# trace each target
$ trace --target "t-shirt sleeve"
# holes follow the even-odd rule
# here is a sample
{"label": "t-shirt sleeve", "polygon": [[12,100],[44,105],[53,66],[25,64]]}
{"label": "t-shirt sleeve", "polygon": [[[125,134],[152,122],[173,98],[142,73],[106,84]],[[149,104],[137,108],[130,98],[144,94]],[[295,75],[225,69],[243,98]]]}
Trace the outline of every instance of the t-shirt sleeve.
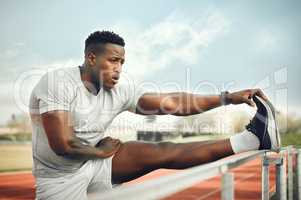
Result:
{"label": "t-shirt sleeve", "polygon": [[48,73],[41,79],[39,84],[37,88],[36,89],[36,96],[39,102],[39,112],[40,114],[51,111],[57,110],[61,110],[70,111],[71,104],[74,96],[74,91],[73,93],[72,85],[68,79],[68,78],[56,73]]}
{"label": "t-shirt sleeve", "polygon": [[140,87],[132,82],[130,83],[128,83],[126,89],[124,91],[125,95],[124,95],[126,98],[124,110],[129,111],[135,113],[138,102],[140,98],[145,92],[142,87]]}

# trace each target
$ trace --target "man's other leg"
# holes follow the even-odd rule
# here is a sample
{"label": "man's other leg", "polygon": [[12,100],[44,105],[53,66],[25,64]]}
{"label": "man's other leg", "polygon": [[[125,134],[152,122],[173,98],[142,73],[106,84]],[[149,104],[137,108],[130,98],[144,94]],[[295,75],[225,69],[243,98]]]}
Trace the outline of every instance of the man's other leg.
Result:
{"label": "man's other leg", "polygon": [[217,160],[233,154],[233,151],[229,139],[224,139],[226,140],[200,142],[180,143],[165,142],[155,143],[148,143],[135,141],[123,143],[119,150],[113,158],[112,165],[112,179],[113,183],[123,183],[134,179],[146,174],[154,170],[162,168],[173,169],[183,169]]}

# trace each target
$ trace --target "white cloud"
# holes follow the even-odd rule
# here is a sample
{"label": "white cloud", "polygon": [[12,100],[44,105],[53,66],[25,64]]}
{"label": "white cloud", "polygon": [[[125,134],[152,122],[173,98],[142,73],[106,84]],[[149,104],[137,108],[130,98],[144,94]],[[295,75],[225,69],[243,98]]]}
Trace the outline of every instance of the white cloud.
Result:
{"label": "white cloud", "polygon": [[1,51],[0,58],[3,59],[12,59],[18,56],[19,52],[17,49],[13,48],[12,49],[8,49],[2,52]]}
{"label": "white cloud", "polygon": [[155,73],[159,70],[173,64],[178,63],[186,65],[195,64],[200,60],[201,52],[211,43],[217,38],[226,32],[230,23],[221,13],[215,11],[208,15],[204,16],[192,17],[186,16],[178,12],[174,12],[158,23],[154,24],[149,27],[144,29],[137,24],[131,22],[129,23],[122,22],[113,26],[112,29],[122,35],[126,41],[126,68],[129,73],[139,77],[143,76],[146,73]]}
{"label": "white cloud", "polygon": [[22,48],[26,45],[25,44],[24,42],[16,42],[14,43],[8,48],[0,52],[0,58],[3,59],[7,60],[15,58],[19,55],[20,51],[20,48]]}
{"label": "white cloud", "polygon": [[259,31],[256,44],[258,45],[258,49],[261,50],[270,50],[274,49],[279,41],[276,35],[272,32],[268,30],[263,30]]}

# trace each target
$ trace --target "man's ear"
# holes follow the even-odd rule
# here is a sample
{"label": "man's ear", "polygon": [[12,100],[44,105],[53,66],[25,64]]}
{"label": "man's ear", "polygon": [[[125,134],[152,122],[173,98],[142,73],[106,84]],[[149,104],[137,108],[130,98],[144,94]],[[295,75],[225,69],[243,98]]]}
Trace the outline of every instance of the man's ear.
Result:
{"label": "man's ear", "polygon": [[89,52],[86,56],[86,58],[90,66],[94,66],[96,63],[96,57],[94,53],[93,52]]}

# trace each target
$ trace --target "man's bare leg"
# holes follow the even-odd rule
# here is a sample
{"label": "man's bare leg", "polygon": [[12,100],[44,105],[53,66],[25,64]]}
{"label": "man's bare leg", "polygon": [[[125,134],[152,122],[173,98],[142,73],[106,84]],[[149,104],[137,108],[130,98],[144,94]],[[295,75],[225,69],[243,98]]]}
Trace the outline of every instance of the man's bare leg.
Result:
{"label": "man's bare leg", "polygon": [[123,183],[137,178],[157,169],[163,168],[170,169],[183,169],[213,161],[232,155],[233,153],[229,139],[224,140],[200,142],[180,143],[165,142],[155,143],[151,143],[132,141],[123,143],[119,150],[115,155],[112,162],[112,179],[113,183]]}

